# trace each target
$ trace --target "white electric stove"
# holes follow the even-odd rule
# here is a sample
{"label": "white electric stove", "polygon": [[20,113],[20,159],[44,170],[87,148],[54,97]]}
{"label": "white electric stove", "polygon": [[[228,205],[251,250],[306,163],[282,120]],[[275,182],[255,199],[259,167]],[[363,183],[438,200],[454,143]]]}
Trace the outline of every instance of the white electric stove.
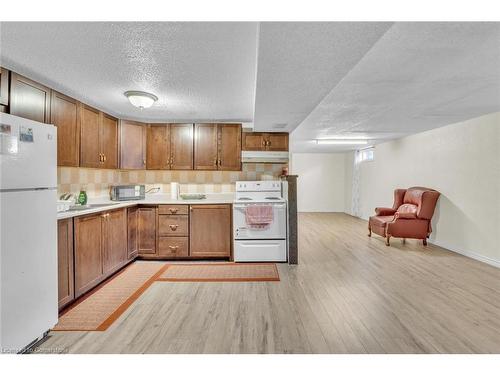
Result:
{"label": "white electric stove", "polygon": [[[240,181],[236,183],[236,193],[233,205],[233,216],[234,260],[237,262],[287,262],[287,202],[282,193],[283,190],[282,181]],[[273,222],[263,227],[254,227],[246,225],[246,208],[250,205],[270,205],[273,209]]]}

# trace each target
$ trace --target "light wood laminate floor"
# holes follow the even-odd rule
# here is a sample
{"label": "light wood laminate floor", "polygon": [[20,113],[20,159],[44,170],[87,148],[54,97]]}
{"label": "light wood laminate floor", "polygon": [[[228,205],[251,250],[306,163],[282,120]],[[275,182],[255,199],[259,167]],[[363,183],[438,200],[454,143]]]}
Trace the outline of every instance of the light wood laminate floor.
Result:
{"label": "light wood laminate floor", "polygon": [[500,353],[500,270],[435,246],[422,247],[420,242],[410,240],[405,244],[394,238],[391,247],[386,247],[380,236],[367,237],[366,222],[343,214],[308,213],[299,215],[299,266],[279,265],[281,282],[227,283],[179,283],[155,282],[106,332],[53,332],[39,348],[74,353]]}

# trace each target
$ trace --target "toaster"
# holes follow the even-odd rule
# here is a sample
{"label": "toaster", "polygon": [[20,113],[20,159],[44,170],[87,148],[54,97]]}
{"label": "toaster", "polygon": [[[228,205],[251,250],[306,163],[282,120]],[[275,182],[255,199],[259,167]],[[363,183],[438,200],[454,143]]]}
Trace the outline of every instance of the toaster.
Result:
{"label": "toaster", "polygon": [[118,201],[137,200],[145,199],[145,185],[116,185],[110,187],[110,199],[114,201]]}

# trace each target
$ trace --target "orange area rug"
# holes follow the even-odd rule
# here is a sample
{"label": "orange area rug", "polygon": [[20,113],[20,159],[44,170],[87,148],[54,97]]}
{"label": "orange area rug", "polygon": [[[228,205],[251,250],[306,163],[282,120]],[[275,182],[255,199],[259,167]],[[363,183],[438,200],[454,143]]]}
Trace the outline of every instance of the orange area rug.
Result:
{"label": "orange area rug", "polygon": [[279,274],[275,263],[221,263],[219,264],[180,264],[170,265],[156,281],[184,282],[242,282],[265,281],[279,281]]}
{"label": "orange area rug", "polygon": [[276,265],[272,263],[203,263],[179,264],[152,262],[145,261],[133,263],[78,302],[61,315],[58,322],[52,331],[104,331],[125,312],[128,307],[155,281],[178,282],[241,282],[280,281],[279,275]]}
{"label": "orange area rug", "polygon": [[163,273],[168,265],[164,263],[150,262],[135,262],[128,266],[118,275],[107,282],[101,287],[59,317],[59,321],[53,329],[55,331],[104,331]]}

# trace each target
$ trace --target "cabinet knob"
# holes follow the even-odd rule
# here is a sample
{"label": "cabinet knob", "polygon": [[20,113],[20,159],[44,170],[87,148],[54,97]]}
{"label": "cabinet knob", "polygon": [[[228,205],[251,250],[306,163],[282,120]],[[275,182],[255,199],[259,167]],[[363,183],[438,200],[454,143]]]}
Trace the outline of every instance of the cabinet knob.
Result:
{"label": "cabinet knob", "polygon": [[175,230],[179,227],[178,226],[177,224],[170,224],[169,226],[172,231],[177,231]]}
{"label": "cabinet knob", "polygon": [[176,208],[169,208],[170,213],[174,214],[178,212],[178,209]]}
{"label": "cabinet knob", "polygon": [[178,246],[174,246],[170,245],[168,246],[171,250],[175,251],[180,247]]}

